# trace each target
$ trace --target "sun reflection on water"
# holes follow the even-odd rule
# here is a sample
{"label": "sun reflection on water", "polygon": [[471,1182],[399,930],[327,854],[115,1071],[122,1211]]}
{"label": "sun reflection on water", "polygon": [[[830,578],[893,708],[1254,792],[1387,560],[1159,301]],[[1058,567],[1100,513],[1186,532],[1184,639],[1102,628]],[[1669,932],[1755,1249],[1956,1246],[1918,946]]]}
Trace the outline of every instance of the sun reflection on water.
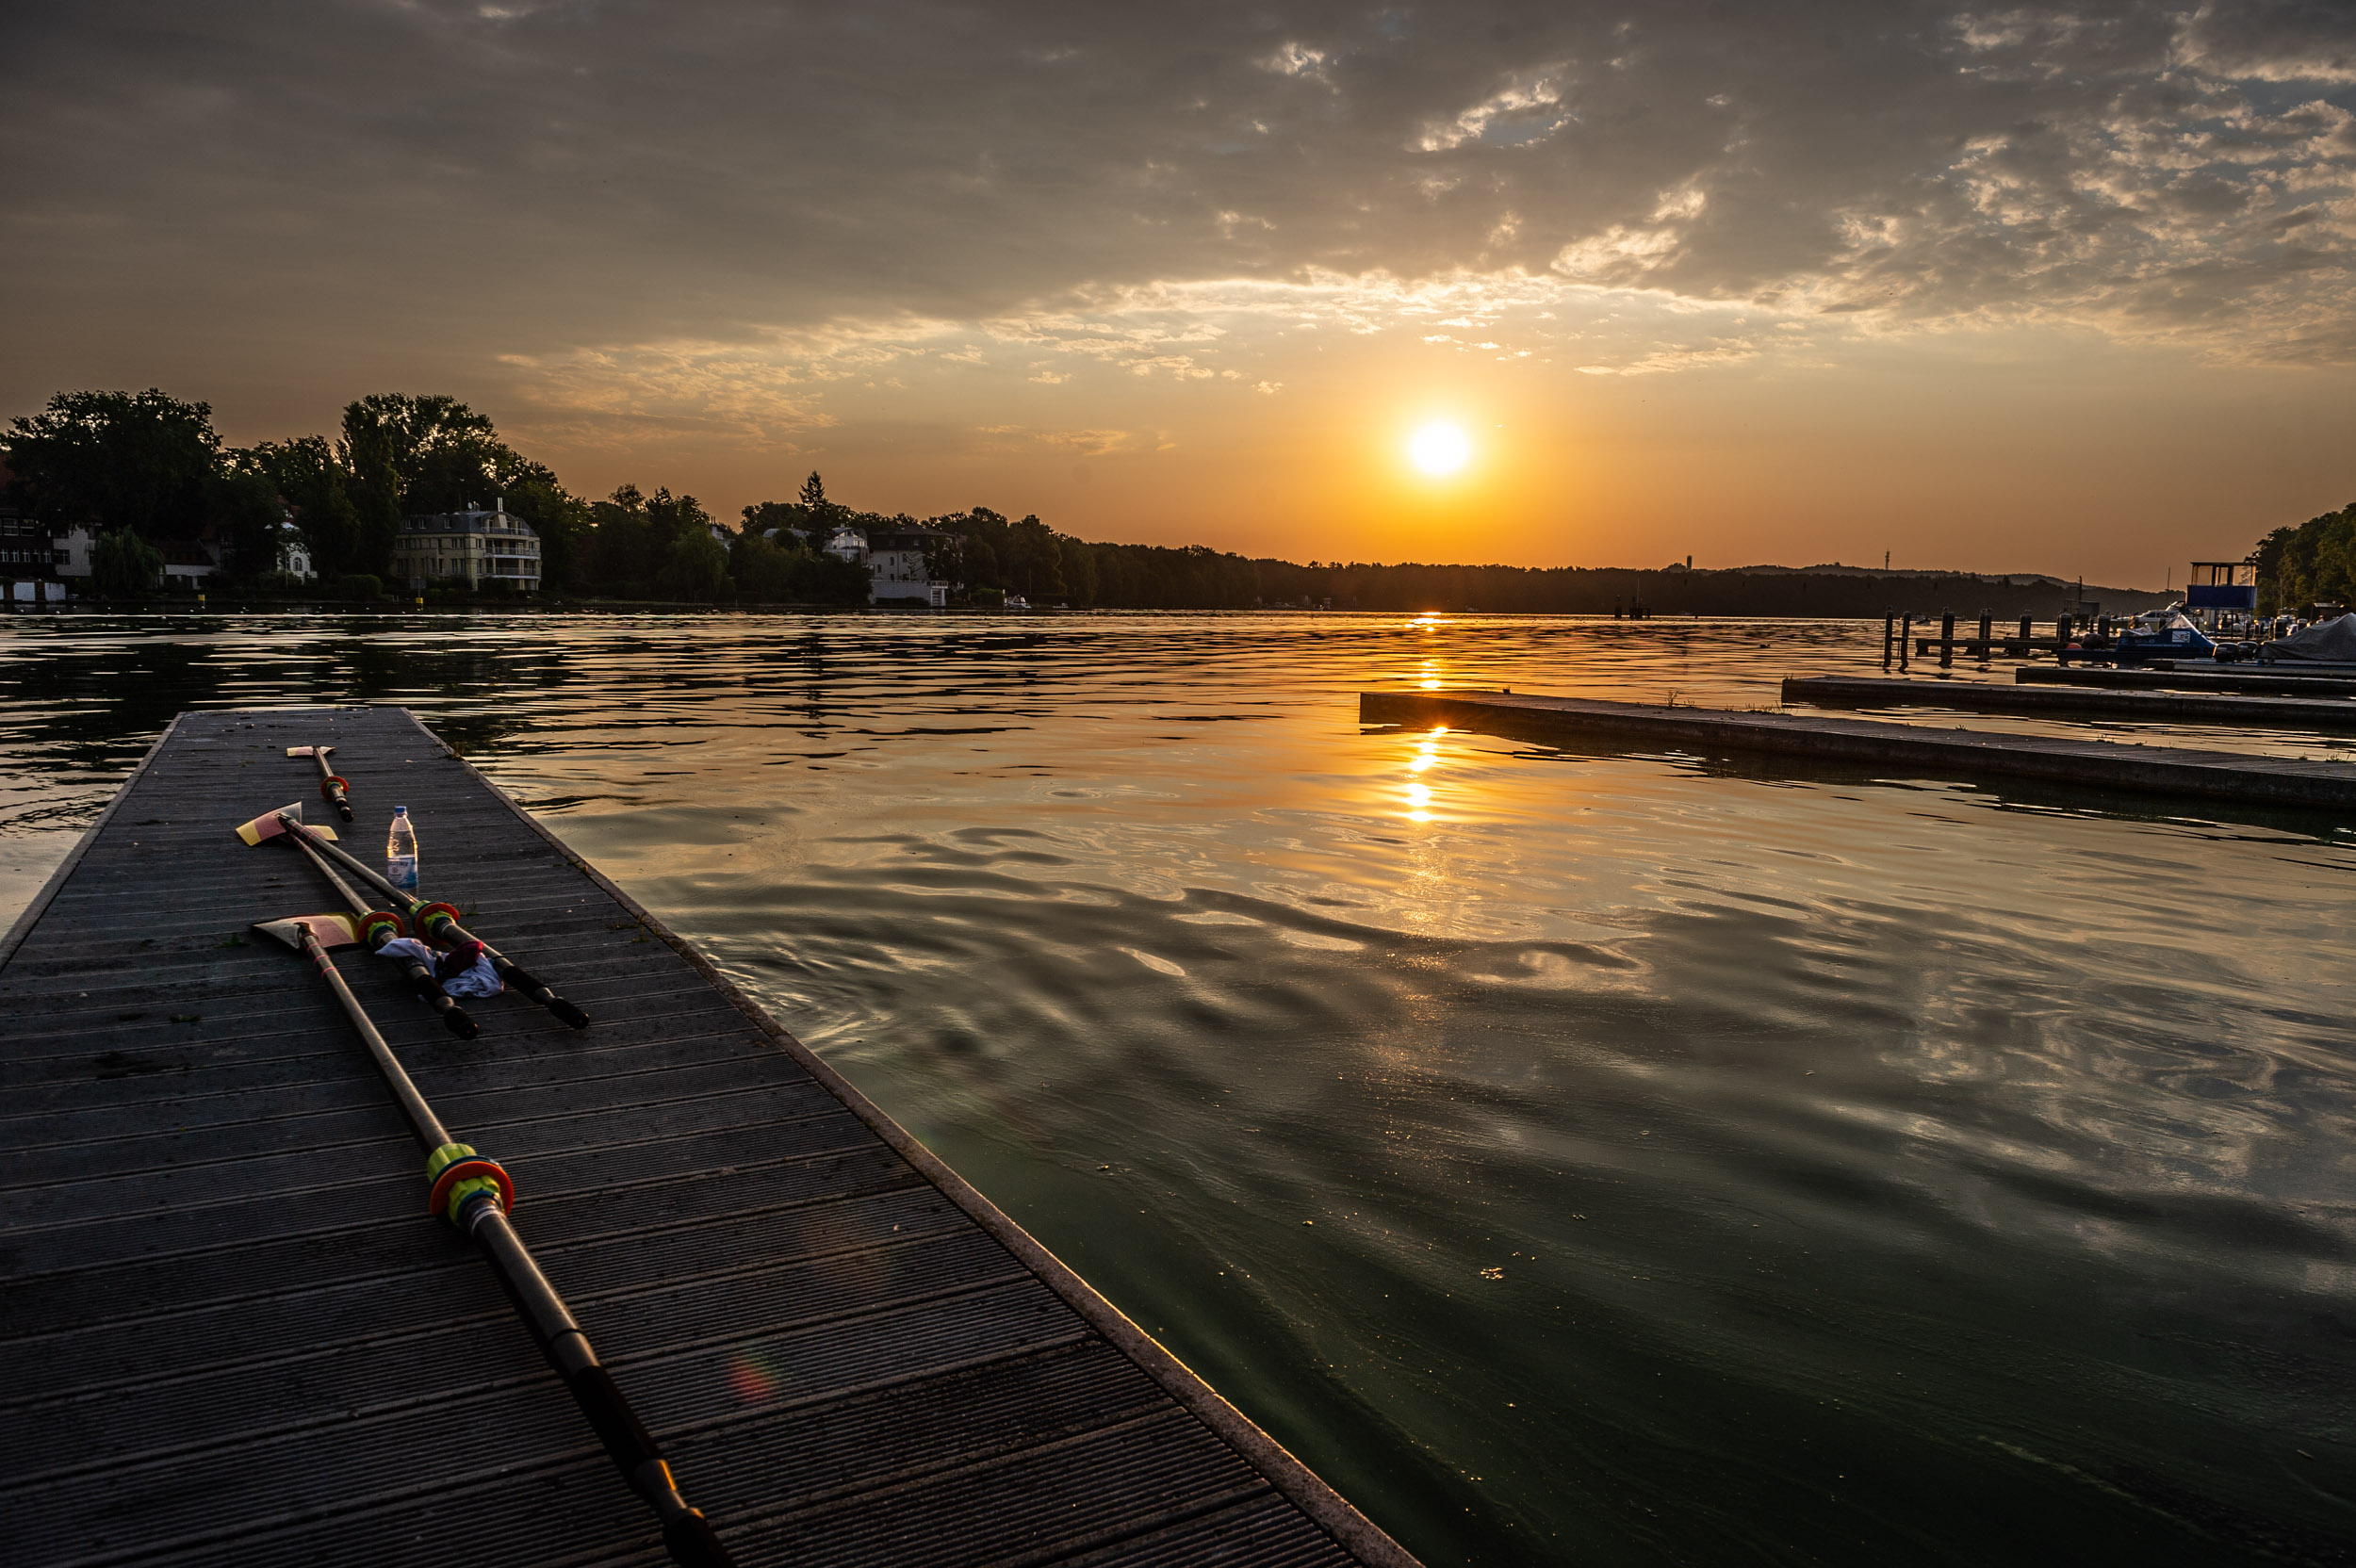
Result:
{"label": "sun reflection on water", "polygon": [[[1434,727],[1416,745],[1415,754],[1406,764],[1411,776],[1423,774],[1438,762],[1437,751],[1442,738],[1448,733],[1447,727]],[[1426,823],[1433,820],[1433,814],[1429,808],[1433,798],[1433,791],[1430,785],[1411,776],[1405,787],[1405,798],[1410,808],[1407,814],[1408,821]]]}

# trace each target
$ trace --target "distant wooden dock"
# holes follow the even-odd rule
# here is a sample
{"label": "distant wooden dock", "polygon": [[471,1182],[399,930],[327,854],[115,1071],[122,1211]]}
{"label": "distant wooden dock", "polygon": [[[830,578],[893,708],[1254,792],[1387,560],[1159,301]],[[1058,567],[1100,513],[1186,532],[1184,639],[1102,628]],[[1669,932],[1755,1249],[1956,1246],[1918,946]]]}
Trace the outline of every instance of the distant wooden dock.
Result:
{"label": "distant wooden dock", "polygon": [[400,709],[185,713],[0,945],[0,1530],[10,1567],[193,1562],[255,1568],[660,1563],[652,1519],[618,1478],[467,1243],[428,1216],[417,1151],[351,1029],[302,959],[244,934],[253,920],[334,907],[293,851],[239,844],[234,825],[298,798],[321,821],[311,765],[284,759],[286,745],[332,743],[360,814],[352,847],[366,857],[396,803],[420,821],[428,888],[595,1015],[579,1034],[514,996],[474,1004],[482,1038],[452,1040],[385,964],[348,952],[338,964],[451,1130],[506,1163],[521,1188],[515,1221],[742,1564],[1413,1565],[1408,1555],[819,1060],[696,954],[515,807]]}
{"label": "distant wooden dock", "polygon": [[2257,727],[2281,727],[2324,731],[2356,730],[2356,703],[2343,697],[2291,697],[2157,691],[2129,691],[1952,680],[1913,680],[1835,677],[1786,678],[1780,689],[1784,702],[1841,709],[1909,707],[2145,723],[2240,725]]}
{"label": "distant wooden dock", "polygon": [[2334,673],[2281,673],[2281,666],[2226,670],[2186,670],[2159,666],[2129,669],[2073,666],[2031,665],[2015,670],[2016,684],[2140,690],[2167,690],[2247,694],[2279,694],[2315,697],[2356,695],[2356,678]]}
{"label": "distant wooden dock", "polygon": [[2253,805],[2346,809],[2356,805],[2356,764],[2250,757],[2234,753],[1987,732],[1821,716],[1684,708],[1477,691],[1390,691],[1361,694],[1362,724],[1440,725],[1519,735],[1678,750],[1749,751],[1900,771],[1911,776],[2003,776],[2107,790],[2222,800]]}

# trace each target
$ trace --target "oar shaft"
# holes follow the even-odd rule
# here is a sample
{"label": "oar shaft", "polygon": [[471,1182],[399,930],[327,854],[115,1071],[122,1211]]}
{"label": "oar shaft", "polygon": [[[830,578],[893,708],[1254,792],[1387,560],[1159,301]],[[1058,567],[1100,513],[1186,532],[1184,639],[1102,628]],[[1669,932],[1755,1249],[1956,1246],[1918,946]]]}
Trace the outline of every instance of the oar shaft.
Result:
{"label": "oar shaft", "polygon": [[414,1135],[430,1152],[450,1144],[452,1140],[375,1026],[307,923],[296,925],[303,951],[331,989],[370,1054],[409,1122]]}
{"label": "oar shaft", "polygon": [[335,842],[319,837],[293,815],[291,809],[278,813],[278,819],[289,836],[342,865],[364,883],[397,906],[414,905],[419,902],[409,893],[393,886],[384,875],[351,855]]}
{"label": "oar shaft", "polygon": [[308,841],[299,836],[287,835],[296,847],[318,872],[327,880],[344,901],[348,908],[356,915],[366,913],[371,906],[336,872]]}
{"label": "oar shaft", "polygon": [[[651,1508],[660,1521],[666,1551],[681,1568],[734,1568],[733,1559],[706,1518],[684,1501],[659,1445],[599,1361],[582,1329],[512,1226],[499,1189],[488,1182],[469,1196],[463,1185],[451,1200],[453,1221],[481,1247],[548,1364],[558,1374],[624,1479]],[[306,923],[295,925],[303,949],[335,996],[408,1119],[413,1134],[429,1152],[472,1154],[471,1149],[450,1150],[453,1141],[399,1062]]]}

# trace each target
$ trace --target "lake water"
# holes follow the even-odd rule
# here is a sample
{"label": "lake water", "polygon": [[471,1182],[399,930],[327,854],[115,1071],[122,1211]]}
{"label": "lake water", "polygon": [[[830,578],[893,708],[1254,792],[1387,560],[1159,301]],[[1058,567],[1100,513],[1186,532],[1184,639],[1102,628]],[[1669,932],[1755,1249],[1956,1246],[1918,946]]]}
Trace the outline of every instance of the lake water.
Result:
{"label": "lake water", "polygon": [[[179,709],[313,702],[404,703],[721,966],[1044,1242],[1428,1562],[2348,1561],[2356,1557],[2356,1209],[2350,1205],[2356,840],[2331,822],[2067,792],[1554,749],[1473,734],[1360,729],[1357,691],[1426,682],[1767,708],[1784,673],[1878,673],[1879,626],[1319,615],[1104,615],[993,619],[839,616],[16,618],[0,626],[0,918],[11,917]],[[2326,738],[2197,729],[2135,737],[2311,756],[2350,755]]]}

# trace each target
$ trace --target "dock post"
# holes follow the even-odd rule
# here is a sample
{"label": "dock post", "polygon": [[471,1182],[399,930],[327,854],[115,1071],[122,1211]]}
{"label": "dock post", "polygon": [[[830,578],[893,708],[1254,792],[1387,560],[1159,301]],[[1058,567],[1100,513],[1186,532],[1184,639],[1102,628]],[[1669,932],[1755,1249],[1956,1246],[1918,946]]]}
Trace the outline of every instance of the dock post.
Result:
{"label": "dock post", "polygon": [[1984,608],[1979,618],[1978,629],[1978,658],[1985,663],[1992,655],[1992,612],[1989,609]]}
{"label": "dock post", "polygon": [[1902,672],[1907,668],[1912,645],[1911,616],[1910,612],[1902,617],[1899,643],[1899,667]]}
{"label": "dock post", "polygon": [[2068,647],[2070,641],[2073,622],[2071,615],[2064,614],[2058,617],[2056,623],[2056,654]]}
{"label": "dock post", "polygon": [[2020,617],[2019,626],[2019,639],[2017,652],[2019,657],[2027,658],[2032,650],[2031,645],[2033,634],[2031,617],[2025,614]]}
{"label": "dock post", "polygon": [[2097,624],[2098,635],[2106,642],[2111,638],[2111,617],[2105,614],[2098,617]]}
{"label": "dock post", "polygon": [[1941,621],[1939,662],[1942,667],[1952,665],[1954,655],[1955,613],[1950,610],[1942,610]]}
{"label": "dock post", "polygon": [[1885,611],[1881,662],[1884,668],[1890,667],[1891,661],[1891,655],[1894,628],[1894,616],[1890,612]]}

